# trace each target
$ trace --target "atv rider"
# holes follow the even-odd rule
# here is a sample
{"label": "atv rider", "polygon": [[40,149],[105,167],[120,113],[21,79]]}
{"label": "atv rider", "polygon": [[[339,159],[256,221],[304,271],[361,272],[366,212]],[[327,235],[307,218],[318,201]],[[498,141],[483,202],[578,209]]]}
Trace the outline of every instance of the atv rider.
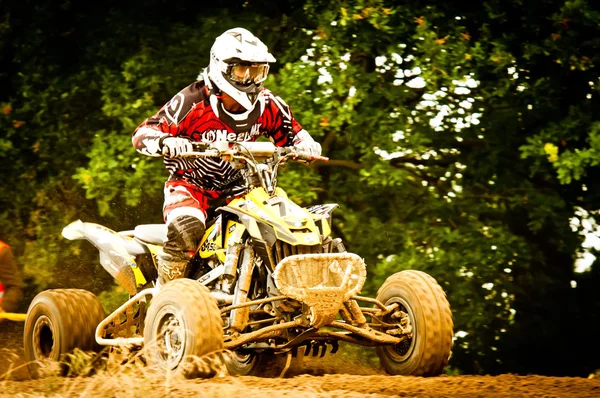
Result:
{"label": "atv rider", "polygon": [[269,72],[269,64],[276,60],[261,41],[246,29],[235,28],[226,31],[216,39],[211,49],[209,66],[202,72],[197,81],[180,91],[153,116],[146,119],[136,130],[132,138],[133,145],[140,153],[151,156],[164,156],[164,163],[170,175],[164,186],[163,216],[167,226],[167,238],[157,256],[160,283],[186,276],[186,266],[194,254],[205,231],[207,210],[218,199],[230,200],[246,193],[246,187],[240,171],[219,158],[185,158],[176,156],[193,150],[191,142],[206,142],[224,141],[233,142],[254,141],[261,135],[266,135],[276,146],[292,146],[316,156],[321,155],[321,147],[300,125],[293,117],[289,107],[283,100],[262,86]]}

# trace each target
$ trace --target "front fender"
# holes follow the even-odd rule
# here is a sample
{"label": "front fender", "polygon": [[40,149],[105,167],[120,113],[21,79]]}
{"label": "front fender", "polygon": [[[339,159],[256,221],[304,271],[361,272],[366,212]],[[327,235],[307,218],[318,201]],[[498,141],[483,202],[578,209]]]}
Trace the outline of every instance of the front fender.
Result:
{"label": "front fender", "polygon": [[320,221],[320,226],[321,232],[324,238],[331,234],[332,222],[332,212],[340,205],[333,203],[329,204],[314,205],[306,209],[308,212],[316,216],[316,220]]}
{"label": "front fender", "polygon": [[293,245],[300,244],[319,244],[321,240],[316,237],[309,243],[300,240],[286,228],[276,223],[270,223],[255,215],[247,213],[237,208],[226,206],[218,208],[218,210],[231,213],[237,216],[239,220],[244,226],[250,235],[252,237],[266,241],[269,245],[273,245],[277,239],[282,240]]}

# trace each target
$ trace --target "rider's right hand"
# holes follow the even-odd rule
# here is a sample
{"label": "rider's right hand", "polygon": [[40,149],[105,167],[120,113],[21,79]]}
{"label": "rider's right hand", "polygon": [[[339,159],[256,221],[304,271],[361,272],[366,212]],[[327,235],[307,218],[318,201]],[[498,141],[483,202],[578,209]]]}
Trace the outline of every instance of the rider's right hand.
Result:
{"label": "rider's right hand", "polygon": [[184,153],[192,152],[193,150],[192,142],[186,138],[174,137],[166,137],[162,142],[161,149],[163,155],[178,156]]}

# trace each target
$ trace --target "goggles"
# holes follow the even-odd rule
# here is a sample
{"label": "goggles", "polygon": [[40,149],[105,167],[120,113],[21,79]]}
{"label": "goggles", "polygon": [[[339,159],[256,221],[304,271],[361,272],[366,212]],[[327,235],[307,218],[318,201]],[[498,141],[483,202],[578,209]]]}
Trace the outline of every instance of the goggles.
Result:
{"label": "goggles", "polygon": [[267,77],[269,69],[269,64],[265,63],[257,63],[235,62],[233,63],[228,63],[226,69],[225,73],[229,80],[242,85],[259,84],[265,81]]}

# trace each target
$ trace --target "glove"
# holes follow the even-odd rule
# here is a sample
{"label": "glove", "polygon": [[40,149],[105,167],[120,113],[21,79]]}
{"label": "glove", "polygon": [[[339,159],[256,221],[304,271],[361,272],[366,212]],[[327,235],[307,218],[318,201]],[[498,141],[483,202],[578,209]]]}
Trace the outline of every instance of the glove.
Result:
{"label": "glove", "polygon": [[320,156],[322,152],[322,150],[321,145],[317,142],[311,139],[312,140],[305,140],[295,145],[295,149],[301,152],[306,152],[313,156]]}
{"label": "glove", "polygon": [[301,152],[305,152],[313,156],[320,156],[322,151],[321,145],[313,139],[310,135],[306,130],[302,129],[296,136],[293,143],[295,149]]}
{"label": "glove", "polygon": [[193,152],[193,147],[191,141],[185,138],[175,137],[167,137],[162,140],[161,145],[161,150],[163,155],[168,155],[172,157],[180,156],[183,153]]}

